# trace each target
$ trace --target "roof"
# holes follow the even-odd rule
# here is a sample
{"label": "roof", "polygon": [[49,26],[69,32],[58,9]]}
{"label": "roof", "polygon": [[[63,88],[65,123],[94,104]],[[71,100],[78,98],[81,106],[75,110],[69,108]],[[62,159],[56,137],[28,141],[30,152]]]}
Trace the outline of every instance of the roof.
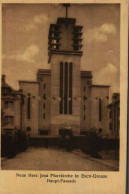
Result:
{"label": "roof", "polygon": [[22,90],[21,89],[17,90],[13,89],[10,85],[6,83],[5,79],[5,75],[2,75],[1,89],[2,88],[8,88],[8,91],[3,92],[2,90],[1,93],[3,94],[7,93],[12,95],[13,94],[19,94],[17,95],[22,94]]}
{"label": "roof", "polygon": [[7,84],[5,80],[6,76],[2,74],[2,76],[1,87],[10,88],[13,90],[10,85]]}
{"label": "roof", "polygon": [[27,81],[19,80],[19,83],[24,83],[35,84],[39,84],[39,82],[35,81]]}
{"label": "roof", "polygon": [[68,25],[68,23],[75,24],[76,23],[76,19],[74,18],[58,18],[57,20],[57,24],[63,23],[67,23]]}
{"label": "roof", "polygon": [[6,82],[2,82],[2,83],[1,87],[10,88],[12,89],[11,86],[9,86]]}
{"label": "roof", "polygon": [[56,28],[57,27],[58,29],[59,25],[57,24],[50,24],[50,28],[55,27]]}
{"label": "roof", "polygon": [[82,26],[73,26],[74,29],[82,29],[84,27]]}

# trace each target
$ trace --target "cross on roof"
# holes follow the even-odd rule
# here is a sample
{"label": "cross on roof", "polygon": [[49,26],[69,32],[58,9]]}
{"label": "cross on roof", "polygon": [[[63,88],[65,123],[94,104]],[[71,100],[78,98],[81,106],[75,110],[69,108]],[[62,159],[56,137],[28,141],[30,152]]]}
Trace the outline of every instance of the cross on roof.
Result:
{"label": "cross on roof", "polygon": [[68,7],[70,7],[70,4],[67,3],[62,5],[65,7],[66,7],[66,19],[68,15]]}

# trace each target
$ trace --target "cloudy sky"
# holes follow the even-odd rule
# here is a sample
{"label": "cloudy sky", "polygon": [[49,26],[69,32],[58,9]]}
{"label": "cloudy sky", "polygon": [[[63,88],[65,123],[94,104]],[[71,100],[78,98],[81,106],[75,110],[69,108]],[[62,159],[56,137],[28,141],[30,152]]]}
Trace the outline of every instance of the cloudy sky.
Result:
{"label": "cloudy sky", "polygon": [[[49,27],[51,23],[56,23],[58,17],[65,17],[65,8],[60,4],[3,4],[2,15],[2,53],[3,57],[2,62],[2,73],[6,75],[6,80],[13,88],[18,89],[18,80],[36,80],[36,75],[37,69],[42,68],[50,68],[50,64],[48,64],[48,35]],[[93,84],[106,84],[111,85],[110,94],[113,92],[119,92],[119,81],[120,51],[120,8],[118,4],[110,4],[106,5],[94,4],[72,4],[68,12],[68,16],[72,18],[76,18],[77,24],[83,26],[83,55],[81,61],[81,70],[91,70],[93,74]]]}

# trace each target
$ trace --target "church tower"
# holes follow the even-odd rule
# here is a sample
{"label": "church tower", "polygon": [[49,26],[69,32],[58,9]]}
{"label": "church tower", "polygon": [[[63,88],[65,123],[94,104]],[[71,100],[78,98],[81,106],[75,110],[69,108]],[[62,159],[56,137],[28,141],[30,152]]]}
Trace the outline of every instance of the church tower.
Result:
{"label": "church tower", "polygon": [[66,9],[66,17],[62,18],[57,18],[56,24],[50,24],[48,39],[48,54],[49,58],[48,61],[51,66],[51,112],[51,128],[50,135],[58,135],[60,130],[66,128],[72,130],[74,135],[80,135],[80,112],[81,90],[81,85],[80,66],[80,62],[82,54],[82,26],[76,25],[76,18],[68,18],[68,9],[70,6],[68,3],[63,5]]}

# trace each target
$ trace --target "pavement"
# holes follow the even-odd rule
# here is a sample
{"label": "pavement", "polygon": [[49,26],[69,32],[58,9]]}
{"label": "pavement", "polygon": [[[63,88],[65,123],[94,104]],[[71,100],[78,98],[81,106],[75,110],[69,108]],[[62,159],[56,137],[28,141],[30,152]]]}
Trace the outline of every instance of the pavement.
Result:
{"label": "pavement", "polygon": [[101,159],[97,159],[92,157],[89,155],[84,153],[79,150],[75,150],[71,152],[67,152],[67,151],[61,149],[51,148],[38,148],[30,147],[24,152],[22,152],[18,154],[13,158],[6,158],[2,159],[1,165],[1,169],[4,170],[45,170],[70,171],[118,171],[119,169],[118,165],[118,160]]}
{"label": "pavement", "polygon": [[113,167],[117,170],[119,170],[119,160],[113,159],[109,159],[108,157],[108,160],[105,156],[105,158],[98,158],[100,159],[92,157],[90,155],[82,153],[80,150],[76,150],[72,152],[75,152],[73,153],[80,155],[80,156],[92,161],[99,163],[108,167]]}

